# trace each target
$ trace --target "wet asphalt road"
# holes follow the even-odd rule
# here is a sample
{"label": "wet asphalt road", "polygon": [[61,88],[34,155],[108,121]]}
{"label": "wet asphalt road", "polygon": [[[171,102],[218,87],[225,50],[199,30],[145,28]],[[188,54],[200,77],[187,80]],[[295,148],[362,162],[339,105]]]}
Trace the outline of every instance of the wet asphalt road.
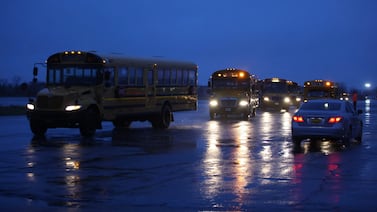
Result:
{"label": "wet asphalt road", "polygon": [[304,141],[299,148],[291,144],[290,121],[294,108],[289,112],[258,111],[257,116],[247,121],[240,121],[236,118],[209,120],[207,102],[201,100],[198,111],[175,113],[175,121],[168,130],[153,130],[148,122],[134,122],[129,129],[113,129],[112,123],[104,122],[104,129],[98,131],[93,139],[81,139],[78,129],[49,129],[44,139],[33,138],[25,116],[8,116],[0,117],[1,130],[0,135],[0,207],[1,211],[11,210],[48,211],[53,210],[106,211],[277,211],[377,211],[377,177],[377,101],[367,105],[363,102],[359,102],[359,108],[363,110],[364,126],[363,141],[362,145],[352,144],[348,149],[336,142],[326,141],[309,143]]}

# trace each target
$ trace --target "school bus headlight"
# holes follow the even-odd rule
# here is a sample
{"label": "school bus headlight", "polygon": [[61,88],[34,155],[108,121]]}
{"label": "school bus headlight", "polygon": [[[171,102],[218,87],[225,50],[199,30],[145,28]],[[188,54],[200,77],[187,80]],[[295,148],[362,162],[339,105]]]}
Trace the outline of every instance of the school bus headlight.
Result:
{"label": "school bus headlight", "polygon": [[65,111],[75,111],[81,109],[82,106],[80,105],[68,105],[67,107],[66,105]]}
{"label": "school bus headlight", "polygon": [[239,102],[239,106],[244,107],[248,105],[248,102],[246,100],[242,100]]}
{"label": "school bus headlight", "polygon": [[28,103],[26,106],[28,110],[34,110],[35,108],[34,104]]}
{"label": "school bus headlight", "polygon": [[218,105],[218,101],[216,100],[211,100],[209,103],[210,106],[213,107],[217,107]]}
{"label": "school bus headlight", "polygon": [[268,102],[270,100],[269,97],[264,97],[263,100]]}
{"label": "school bus headlight", "polygon": [[285,97],[284,99],[284,103],[289,103],[290,102],[290,98],[289,97]]}

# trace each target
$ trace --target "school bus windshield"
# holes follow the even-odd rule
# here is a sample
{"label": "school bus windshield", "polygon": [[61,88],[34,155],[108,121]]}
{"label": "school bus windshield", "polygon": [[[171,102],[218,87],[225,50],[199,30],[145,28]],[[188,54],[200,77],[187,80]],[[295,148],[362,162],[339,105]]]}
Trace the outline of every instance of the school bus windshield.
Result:
{"label": "school bus windshield", "polygon": [[62,67],[55,67],[47,69],[47,85],[55,85],[76,86],[89,86],[96,85],[102,82],[102,73],[99,68],[91,67],[69,66]]}
{"label": "school bus windshield", "polygon": [[264,86],[263,91],[268,93],[287,93],[288,91],[288,87],[286,83],[266,83]]}
{"label": "school bus windshield", "polygon": [[220,79],[214,79],[213,82],[213,89],[230,89],[245,90],[250,88],[250,81],[248,80],[241,80],[237,78],[222,78]]}

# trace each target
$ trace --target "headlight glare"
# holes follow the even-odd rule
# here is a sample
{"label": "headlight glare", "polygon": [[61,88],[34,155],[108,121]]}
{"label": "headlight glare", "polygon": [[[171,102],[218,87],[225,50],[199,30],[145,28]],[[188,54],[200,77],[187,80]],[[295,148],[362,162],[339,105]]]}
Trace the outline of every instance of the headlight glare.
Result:
{"label": "headlight glare", "polygon": [[28,110],[34,110],[35,108],[36,107],[32,104],[30,103],[29,102],[26,106]]}
{"label": "headlight glare", "polygon": [[242,100],[239,102],[239,106],[244,107],[248,105],[248,102],[246,100]]}
{"label": "headlight glare", "polygon": [[269,101],[269,97],[264,97],[263,100],[265,101]]}
{"label": "headlight glare", "polygon": [[216,100],[211,100],[209,103],[209,104],[211,107],[215,107],[218,106],[218,101]]}
{"label": "headlight glare", "polygon": [[285,103],[289,103],[290,102],[290,98],[289,97],[285,97],[284,100]]}
{"label": "headlight glare", "polygon": [[68,111],[75,111],[81,109],[82,106],[80,105],[70,105],[66,106],[65,110]]}

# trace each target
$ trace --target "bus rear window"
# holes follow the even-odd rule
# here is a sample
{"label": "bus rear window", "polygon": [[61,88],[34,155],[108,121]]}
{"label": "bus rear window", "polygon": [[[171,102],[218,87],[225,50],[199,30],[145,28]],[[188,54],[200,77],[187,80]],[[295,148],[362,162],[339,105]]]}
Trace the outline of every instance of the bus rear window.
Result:
{"label": "bus rear window", "polygon": [[341,104],[340,103],[336,103],[320,102],[309,102],[302,104],[302,105],[300,109],[303,110],[319,110],[326,111],[330,110],[331,111],[335,111],[340,110],[341,106]]}

